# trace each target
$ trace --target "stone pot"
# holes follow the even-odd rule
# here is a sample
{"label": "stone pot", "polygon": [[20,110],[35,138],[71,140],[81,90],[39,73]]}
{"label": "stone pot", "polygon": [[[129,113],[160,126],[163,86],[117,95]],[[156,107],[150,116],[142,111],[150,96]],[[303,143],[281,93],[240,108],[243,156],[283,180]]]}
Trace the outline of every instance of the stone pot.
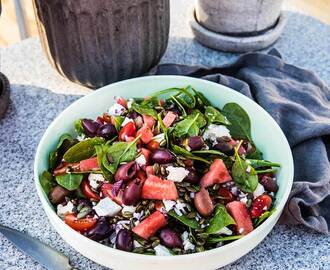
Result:
{"label": "stone pot", "polygon": [[197,21],[202,25],[210,30],[220,33],[224,33],[234,35],[240,34],[247,35],[253,35],[272,27],[276,22],[279,17],[283,0],[196,0],[196,5],[195,10]]}
{"label": "stone pot", "polygon": [[70,80],[91,88],[98,88],[113,82],[142,75],[159,62],[167,47],[169,31],[169,0],[49,0],[34,0],[34,8],[42,46],[49,60],[59,73]]}

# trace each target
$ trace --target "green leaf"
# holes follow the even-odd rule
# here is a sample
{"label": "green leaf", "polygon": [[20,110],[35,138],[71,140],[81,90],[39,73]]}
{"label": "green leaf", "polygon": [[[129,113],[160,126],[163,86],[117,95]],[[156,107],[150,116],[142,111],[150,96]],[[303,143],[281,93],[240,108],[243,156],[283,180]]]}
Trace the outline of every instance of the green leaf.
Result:
{"label": "green leaf", "polygon": [[66,133],[62,135],[61,136],[55,150],[49,153],[49,168],[51,169],[55,168],[59,159],[63,152],[64,152],[73,145],[74,142],[72,137],[70,134]]}
{"label": "green leaf", "polygon": [[240,189],[246,192],[252,193],[256,188],[258,184],[258,177],[256,172],[254,168],[251,167],[249,163],[248,163],[244,160],[238,155],[237,148],[235,148],[235,161],[232,168],[232,175],[234,179],[234,182],[238,185]]}
{"label": "green leaf", "polygon": [[157,113],[154,109],[147,105],[138,104],[134,102],[131,107],[131,109],[142,115],[146,115],[151,116],[155,119],[157,119]]}
{"label": "green leaf", "polygon": [[216,243],[230,241],[236,240],[241,238],[245,235],[233,235],[233,236],[217,237],[212,237],[211,239],[211,237],[207,239],[207,242],[213,244],[211,243]]}
{"label": "green leaf", "polygon": [[258,174],[272,173],[276,173],[278,171],[276,169],[270,168],[272,169],[257,170],[257,169],[254,171]]}
{"label": "green leaf", "polygon": [[229,125],[230,123],[225,116],[220,113],[217,109],[211,106],[207,106],[205,110],[205,115],[208,120],[209,123],[213,123]]}
{"label": "green leaf", "polygon": [[198,127],[201,128],[203,128],[207,123],[207,122],[203,114],[197,109],[196,109],[194,110],[193,110],[191,114],[190,113],[189,118],[195,118],[197,114],[198,116],[196,122]]}
{"label": "green leaf", "polygon": [[227,118],[230,123],[228,127],[229,130],[232,137],[238,139],[246,139],[252,142],[251,129],[251,124],[250,119],[248,115],[244,109],[242,107],[235,103],[227,103],[224,107],[222,111],[222,112]]}
{"label": "green leaf", "polygon": [[229,225],[236,224],[234,220],[228,213],[224,205],[218,205],[215,210],[215,212],[212,218],[210,219],[208,229],[207,227],[206,233],[210,234],[214,234],[217,233],[223,228]]}
{"label": "green leaf", "polygon": [[46,169],[40,176],[40,183],[43,189],[46,194],[47,195],[48,195],[50,191],[53,186],[53,178],[52,174],[48,171]]}
{"label": "green leaf", "polygon": [[118,167],[121,162],[127,162],[131,161],[135,159],[137,155],[137,149],[136,145],[137,139],[140,137],[138,137],[132,142],[119,142],[115,143],[111,146],[109,146],[107,150],[105,155],[103,155],[101,162],[107,170],[111,172],[114,175]]}
{"label": "green leaf", "polygon": [[96,145],[95,148],[96,153],[98,161],[98,165],[99,164],[103,175],[108,181],[112,181],[113,177],[113,174],[107,170],[107,168],[103,165],[102,161],[104,156],[106,155],[108,147],[110,146],[106,145]]}
{"label": "green leaf", "polygon": [[282,166],[278,163],[271,162],[266,160],[249,159],[246,159],[246,162],[250,164],[253,168],[266,167],[279,167]]}
{"label": "green leaf", "polygon": [[259,217],[254,220],[254,226],[256,227],[260,225],[261,224],[276,211],[276,208],[271,209],[270,211],[266,211]]}
{"label": "green leaf", "polygon": [[195,90],[195,89],[192,88],[193,92],[195,93],[195,97],[196,101],[200,104],[201,107],[207,106],[211,106],[211,104],[207,98],[200,92]]}
{"label": "green leaf", "polygon": [[82,119],[79,119],[75,121],[74,124],[75,130],[78,135],[80,135],[84,134],[84,129],[82,125]]}
{"label": "green leaf", "polygon": [[247,154],[246,157],[247,158],[252,159],[256,159],[260,160],[263,159],[263,155],[261,151],[253,144],[253,145],[255,149],[254,151]]}
{"label": "green leaf", "polygon": [[216,155],[221,157],[225,159],[229,157],[225,154],[219,151],[215,150],[197,150],[190,152],[195,155]]}
{"label": "green leaf", "polygon": [[115,123],[115,127],[117,131],[120,131],[122,123],[123,123],[124,119],[124,117],[120,116],[115,116],[117,117],[113,117],[114,123]]}
{"label": "green leaf", "polygon": [[188,117],[185,119],[177,123],[174,128],[173,135],[178,138],[186,136],[190,137],[193,136],[197,136],[199,133],[199,128],[197,124],[197,120],[199,116],[199,114],[198,114],[194,117]]}
{"label": "green leaf", "polygon": [[180,155],[187,158],[200,161],[205,163],[207,164],[211,164],[211,162],[205,159],[194,155],[190,152],[184,148],[178,146],[174,144],[171,145],[172,149],[172,150],[175,154]]}
{"label": "green leaf", "polygon": [[180,102],[181,101],[177,100],[175,96],[171,96],[171,100],[172,98],[175,103],[176,103],[180,110],[182,114],[182,116],[185,116],[183,117],[187,116],[187,115],[186,111],[184,107]]}
{"label": "green leaf", "polygon": [[97,137],[93,138],[91,138],[80,142],[76,144],[70,148],[66,151],[63,157],[65,161],[70,163],[82,161],[81,160],[87,159],[91,157],[95,154],[95,146],[98,145],[102,144],[105,142],[103,138]]}
{"label": "green leaf", "polygon": [[168,215],[174,218],[179,221],[183,224],[193,229],[195,229],[199,228],[199,225],[195,218],[191,219],[190,219],[184,215],[180,216],[179,215],[175,213],[176,212],[172,210],[168,212]]}
{"label": "green leaf", "polygon": [[56,180],[58,184],[67,189],[71,191],[78,189],[83,179],[83,174],[74,174],[68,173],[68,174],[56,176]]}

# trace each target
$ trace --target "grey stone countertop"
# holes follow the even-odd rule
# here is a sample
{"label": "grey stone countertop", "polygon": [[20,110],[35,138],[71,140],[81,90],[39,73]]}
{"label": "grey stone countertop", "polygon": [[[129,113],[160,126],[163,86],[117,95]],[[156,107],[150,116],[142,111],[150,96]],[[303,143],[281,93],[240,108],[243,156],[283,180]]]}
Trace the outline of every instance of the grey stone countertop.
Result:
{"label": "grey stone countertop", "polygon": [[[50,225],[41,206],[35,190],[33,176],[33,166],[34,156],[38,142],[47,127],[57,114],[82,95],[87,94],[90,90],[69,82],[57,74],[48,63],[37,39],[30,39],[9,47],[1,49],[1,71],[7,75],[12,85],[11,103],[5,119],[0,121],[0,223],[24,231],[66,254],[71,260],[75,267],[86,270],[90,269],[97,270],[104,268],[82,256],[65,243]],[[247,255],[223,269],[330,269],[330,238],[306,229],[300,226],[290,226],[276,225],[272,232],[267,236],[263,242]],[[274,46],[280,51],[288,62],[315,71],[321,78],[330,83],[330,26],[321,23],[313,18],[299,14],[288,12],[289,21],[282,36]],[[192,34],[187,23],[189,16],[181,12],[188,10],[193,1],[181,0],[172,0],[172,21],[169,45],[162,62],[169,62],[189,64],[220,65],[233,60],[237,55],[217,52],[202,46],[193,40]],[[0,234],[0,270],[43,269],[40,265],[21,253]]]}

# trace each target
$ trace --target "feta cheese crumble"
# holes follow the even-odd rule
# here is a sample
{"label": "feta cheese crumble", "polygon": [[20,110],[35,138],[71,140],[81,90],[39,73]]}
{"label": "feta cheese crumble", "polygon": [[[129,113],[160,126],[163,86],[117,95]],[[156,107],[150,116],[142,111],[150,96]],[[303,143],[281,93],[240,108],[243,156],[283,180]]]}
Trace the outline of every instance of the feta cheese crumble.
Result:
{"label": "feta cheese crumble", "polygon": [[133,213],[131,214],[135,213],[136,207],[135,206],[131,206],[123,205],[122,212],[122,213],[126,212]]}
{"label": "feta cheese crumble", "polygon": [[173,209],[176,204],[176,202],[171,200],[163,200],[163,204],[166,211],[167,212],[168,212]]}
{"label": "feta cheese crumble", "polygon": [[111,217],[114,216],[121,211],[122,207],[113,201],[108,197],[103,198],[105,199],[101,199],[97,205],[93,207],[93,208],[98,216],[107,216]]}
{"label": "feta cheese crumble", "polygon": [[100,184],[104,182],[105,180],[102,174],[90,173],[88,177],[88,180],[91,187],[96,190],[100,185]]}
{"label": "feta cheese crumble", "polygon": [[159,143],[160,143],[165,140],[165,134],[163,133],[161,133],[157,135],[152,138],[152,140],[157,141]]}
{"label": "feta cheese crumble", "polygon": [[64,218],[65,214],[68,214],[73,212],[74,205],[73,205],[71,201],[70,201],[64,206],[61,204],[57,205],[57,215],[61,217],[62,218]]}
{"label": "feta cheese crumble", "polygon": [[194,250],[195,249],[195,245],[190,242],[189,239],[189,233],[186,231],[184,231],[181,236],[183,242],[184,250],[186,251],[190,250]]}
{"label": "feta cheese crumble", "polygon": [[264,194],[265,190],[263,186],[263,184],[262,186],[259,182],[256,188],[253,193],[254,198],[255,198],[263,194]]}
{"label": "feta cheese crumble", "polygon": [[83,141],[87,139],[85,135],[86,134],[81,134],[77,136],[77,140],[79,141]]}
{"label": "feta cheese crumble", "polygon": [[121,105],[117,103],[114,103],[109,109],[108,111],[109,115],[115,116],[119,116],[124,112],[126,111],[126,108]]}
{"label": "feta cheese crumble", "polygon": [[130,118],[126,117],[125,116],[123,123],[122,121],[121,127],[125,126],[126,124],[130,122],[134,122],[134,120]]}
{"label": "feta cheese crumble", "polygon": [[155,247],[154,248],[156,255],[157,256],[172,256],[172,255],[166,247],[159,244],[160,245],[158,245]]}
{"label": "feta cheese crumble", "polygon": [[210,124],[207,128],[203,135],[203,139],[206,140],[210,140],[213,144],[214,146],[217,142],[217,138],[225,136],[230,137],[231,137],[230,133],[226,126],[222,125],[220,125]]}
{"label": "feta cheese crumble", "polygon": [[134,101],[134,99],[130,98],[129,98],[127,102],[127,108],[130,109],[131,108]]}
{"label": "feta cheese crumble", "polygon": [[135,161],[138,165],[143,166],[141,165],[146,165],[147,162],[145,157],[142,153],[140,156],[135,159]]}
{"label": "feta cheese crumble", "polygon": [[189,171],[182,167],[178,167],[168,166],[166,169],[166,170],[168,173],[167,179],[172,181],[175,182],[182,182],[185,177],[189,174]]}

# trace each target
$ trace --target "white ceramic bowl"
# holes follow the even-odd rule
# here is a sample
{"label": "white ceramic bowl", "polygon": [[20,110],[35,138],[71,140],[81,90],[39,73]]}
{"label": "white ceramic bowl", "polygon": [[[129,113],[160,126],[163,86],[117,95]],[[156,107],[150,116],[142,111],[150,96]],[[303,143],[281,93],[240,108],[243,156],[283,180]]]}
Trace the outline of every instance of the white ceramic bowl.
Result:
{"label": "white ceramic bowl", "polygon": [[[187,269],[192,270],[204,270],[215,269],[233,262],[247,253],[263,240],[277,222],[289,195],[293,179],[293,160],[289,145],[281,129],[268,113],[257,104],[248,98],[226,87],[204,80],[179,76],[150,76],[120,82],[106,86],[76,101],[61,113],[50,125],[43,136],[38,147],[35,159],[34,171],[36,188],[44,209],[52,225],[62,238],[81,254],[102,265],[118,270],[140,270],[144,269],[171,270]],[[74,132],[73,123],[77,118],[93,118],[107,110],[113,102],[113,96],[132,97],[144,97],[156,91],[172,87],[182,87],[191,85],[203,93],[216,106],[222,107],[229,102],[235,102],[242,106],[248,113],[251,119],[252,127],[252,136],[257,145],[264,154],[265,159],[280,163],[282,166],[278,175],[279,190],[276,196],[275,206],[277,211],[260,226],[246,236],[225,246],[204,252],[187,255],[164,257],[135,254],[114,249],[98,243],[83,236],[66,225],[57,215],[39,183],[39,175],[47,168],[49,152],[56,146],[59,136],[66,132]]]}

